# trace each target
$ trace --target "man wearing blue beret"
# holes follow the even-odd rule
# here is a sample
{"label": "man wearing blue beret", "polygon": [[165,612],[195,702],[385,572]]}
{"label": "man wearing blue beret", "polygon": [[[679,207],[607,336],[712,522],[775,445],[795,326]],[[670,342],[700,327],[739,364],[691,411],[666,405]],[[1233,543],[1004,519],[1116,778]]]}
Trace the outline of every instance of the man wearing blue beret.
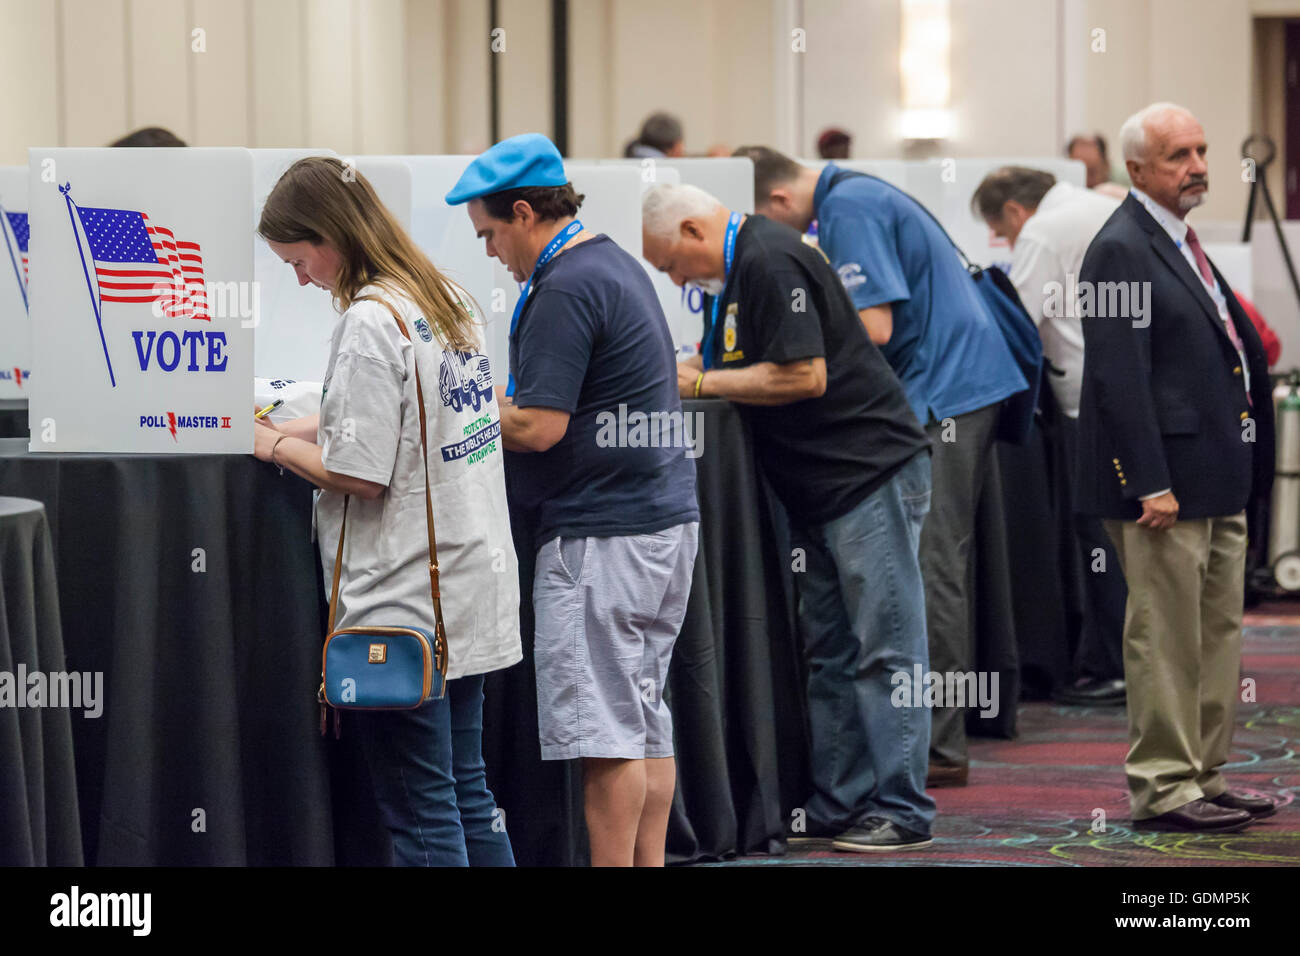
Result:
{"label": "man wearing blue beret", "polygon": [[524,287],[510,323],[508,388],[498,389],[511,504],[535,531],[534,644],[541,754],[544,760],[583,758],[585,811],[593,865],[662,865],[675,776],[671,715],[662,698],[671,652],[685,614],[697,547],[699,521],[692,445],[609,425],[614,421],[677,422],[683,436],[674,344],[650,279],[639,262],[605,235],[587,231],[576,217],[583,199],[568,180],[557,148],[541,134],[523,134],[500,142],[475,159],[446,198],[449,205],[464,204],[488,255],[497,257]]}

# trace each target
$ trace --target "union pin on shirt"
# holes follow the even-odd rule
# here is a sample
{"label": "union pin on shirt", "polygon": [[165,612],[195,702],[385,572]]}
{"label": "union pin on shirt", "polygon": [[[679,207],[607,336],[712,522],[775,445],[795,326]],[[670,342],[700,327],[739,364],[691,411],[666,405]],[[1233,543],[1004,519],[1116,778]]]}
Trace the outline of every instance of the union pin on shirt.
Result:
{"label": "union pin on shirt", "polygon": [[738,349],[738,303],[732,303],[727,306],[724,322],[722,362],[727,362],[743,360],[744,355],[743,351]]}

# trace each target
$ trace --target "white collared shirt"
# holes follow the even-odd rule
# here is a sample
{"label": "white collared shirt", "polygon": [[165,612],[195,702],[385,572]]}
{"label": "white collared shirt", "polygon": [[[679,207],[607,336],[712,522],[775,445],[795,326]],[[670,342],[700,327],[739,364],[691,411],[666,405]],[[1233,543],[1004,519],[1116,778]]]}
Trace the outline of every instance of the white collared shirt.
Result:
{"label": "white collared shirt", "polygon": [[1084,342],[1081,321],[1076,309],[1062,307],[1061,292],[1075,289],[1088,245],[1120,204],[1114,198],[1064,182],[1058,182],[1049,189],[1022,228],[1013,247],[1009,277],[1041,335],[1045,358],[1064,375],[1049,370],[1048,379],[1062,413],[1077,419],[1084,358]]}
{"label": "white collared shirt", "polygon": [[[1185,221],[1175,216],[1136,187],[1131,187],[1132,194],[1138,199],[1172,239],[1213,302],[1226,330],[1235,329],[1224,294],[1216,278],[1211,274],[1212,282],[1207,282],[1201,273],[1189,244],[1186,240],[1188,227]],[[1250,394],[1250,370],[1244,351],[1237,348],[1243,375],[1243,384],[1248,397]],[[1229,339],[1233,337],[1229,331]]]}

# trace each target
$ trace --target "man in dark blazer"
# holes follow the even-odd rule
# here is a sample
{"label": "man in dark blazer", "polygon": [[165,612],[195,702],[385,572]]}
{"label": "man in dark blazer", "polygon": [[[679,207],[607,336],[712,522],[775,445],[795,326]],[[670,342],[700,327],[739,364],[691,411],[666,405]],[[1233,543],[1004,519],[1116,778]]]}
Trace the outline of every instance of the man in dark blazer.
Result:
{"label": "man in dark blazer", "polygon": [[1248,498],[1269,491],[1274,461],[1273,408],[1266,359],[1258,334],[1184,218],[1208,190],[1205,134],[1196,119],[1183,108],[1160,102],[1142,110],[1123,124],[1121,142],[1133,189],[1092,242],[1082,265],[1077,302],[1084,330],[1085,354],[1079,425],[1079,512],[1101,517],[1117,549],[1129,590],[1123,639],[1130,745],[1125,765],[1135,829],[1231,832],[1275,811],[1272,800],[1230,789],[1220,770],[1229,755],[1239,688]]}

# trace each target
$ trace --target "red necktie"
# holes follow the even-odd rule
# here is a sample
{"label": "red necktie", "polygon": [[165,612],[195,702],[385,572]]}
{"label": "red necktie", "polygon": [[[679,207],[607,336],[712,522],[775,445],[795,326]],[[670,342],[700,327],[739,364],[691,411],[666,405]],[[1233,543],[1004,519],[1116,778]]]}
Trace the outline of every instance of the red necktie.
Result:
{"label": "red necktie", "polygon": [[[1206,255],[1194,230],[1188,225],[1186,236],[1186,240],[1192,252],[1198,268],[1207,286],[1212,289],[1216,283]],[[1243,346],[1230,315],[1225,323],[1227,333],[1234,346],[1239,352],[1243,351]]]}
{"label": "red necktie", "polygon": [[[1192,252],[1198,268],[1206,284],[1212,289],[1215,283],[1212,271],[1206,255],[1193,228],[1189,225],[1187,229],[1186,240]],[[1232,343],[1244,362],[1244,348],[1229,312],[1225,322],[1225,329]],[[1248,394],[1248,401],[1253,407],[1253,398]]]}

